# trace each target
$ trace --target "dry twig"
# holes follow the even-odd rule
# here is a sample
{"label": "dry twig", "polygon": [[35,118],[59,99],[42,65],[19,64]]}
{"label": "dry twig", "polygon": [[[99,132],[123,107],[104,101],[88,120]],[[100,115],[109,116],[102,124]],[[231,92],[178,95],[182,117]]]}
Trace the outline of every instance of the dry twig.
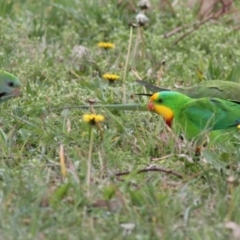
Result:
{"label": "dry twig", "polygon": [[[137,174],[147,172],[164,172],[164,173],[173,175],[179,178],[183,178],[183,175],[174,171],[170,169],[166,169],[158,167],[150,167],[152,168],[147,168],[141,169],[137,171]],[[123,171],[125,172],[120,172],[115,174],[115,176],[120,176],[127,175],[131,173],[131,171]]]}

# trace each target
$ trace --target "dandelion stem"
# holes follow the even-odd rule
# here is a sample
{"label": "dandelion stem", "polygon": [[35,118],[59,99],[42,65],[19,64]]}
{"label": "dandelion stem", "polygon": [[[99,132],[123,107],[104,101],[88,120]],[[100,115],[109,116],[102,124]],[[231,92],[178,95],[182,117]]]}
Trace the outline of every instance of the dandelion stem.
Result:
{"label": "dandelion stem", "polygon": [[90,128],[90,137],[89,150],[88,155],[87,170],[86,182],[87,186],[87,197],[90,197],[90,192],[91,176],[91,162],[92,158],[93,142],[93,131],[91,126],[89,126]]}
{"label": "dandelion stem", "polygon": [[128,69],[129,60],[131,47],[132,43],[133,28],[131,25],[130,30],[129,42],[128,46],[127,55],[125,65],[124,71],[123,82],[123,103],[126,103],[126,89],[125,85]]}
{"label": "dandelion stem", "polygon": [[142,60],[142,64],[144,64],[145,54],[145,47],[144,49],[145,45],[144,36],[144,31],[142,26],[138,27],[141,29],[139,29],[140,31],[141,45],[141,52],[142,50],[141,54]]}
{"label": "dandelion stem", "polygon": [[135,39],[135,42],[133,51],[131,61],[133,61],[134,60],[136,56],[139,43],[139,39],[141,39],[139,30],[139,26],[137,29],[137,35]]}
{"label": "dandelion stem", "polygon": [[59,153],[60,162],[60,166],[63,179],[64,178],[66,178],[68,173],[67,172],[65,161],[64,151],[64,147],[61,143]]}
{"label": "dandelion stem", "polygon": [[113,90],[112,86],[111,88],[110,86],[110,92],[111,90],[110,97],[111,103],[114,103]]}
{"label": "dandelion stem", "polygon": [[[96,114],[96,112],[95,111],[92,103],[89,104],[90,111],[94,114]],[[91,131],[91,130],[90,129],[90,131]]]}

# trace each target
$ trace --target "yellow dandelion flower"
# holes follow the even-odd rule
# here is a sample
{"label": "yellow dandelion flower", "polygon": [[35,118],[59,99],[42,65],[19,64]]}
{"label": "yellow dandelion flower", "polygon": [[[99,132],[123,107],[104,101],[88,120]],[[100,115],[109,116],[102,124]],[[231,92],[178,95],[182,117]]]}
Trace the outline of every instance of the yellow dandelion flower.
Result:
{"label": "yellow dandelion flower", "polygon": [[84,114],[83,117],[83,121],[88,123],[92,125],[95,125],[96,123],[103,122],[105,118],[104,117],[103,115],[99,114]]}
{"label": "yellow dandelion flower", "polygon": [[108,83],[112,83],[116,80],[120,78],[121,77],[115,74],[114,74],[107,73],[103,75],[103,79],[104,78],[110,82]]}
{"label": "yellow dandelion flower", "polygon": [[112,43],[108,42],[99,42],[98,45],[98,47],[103,48],[106,50],[114,48],[116,46]]}

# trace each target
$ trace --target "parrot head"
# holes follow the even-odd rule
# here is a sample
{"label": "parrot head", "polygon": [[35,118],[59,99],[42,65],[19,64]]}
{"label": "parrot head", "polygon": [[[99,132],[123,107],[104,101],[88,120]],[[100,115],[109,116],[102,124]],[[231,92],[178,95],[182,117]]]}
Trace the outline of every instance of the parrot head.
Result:
{"label": "parrot head", "polygon": [[157,113],[163,117],[166,123],[169,127],[171,127],[173,119],[174,119],[174,115],[178,114],[180,110],[187,102],[192,101],[190,100],[192,99],[185,95],[178,92],[170,91],[160,91],[162,92],[155,93],[151,95],[150,100],[148,104],[148,109]]}
{"label": "parrot head", "polygon": [[162,91],[164,92],[159,92],[152,95],[148,104],[148,109],[155,112],[163,117],[166,123],[169,127],[171,127],[173,118],[174,118],[174,113],[170,106],[169,105],[171,102],[168,96],[172,96],[170,95],[172,94],[168,95],[169,91],[166,92]]}
{"label": "parrot head", "polygon": [[5,71],[0,70],[0,103],[1,103],[13,97],[19,96],[21,94],[20,87],[21,89],[21,84],[18,78],[12,74],[9,73]]}

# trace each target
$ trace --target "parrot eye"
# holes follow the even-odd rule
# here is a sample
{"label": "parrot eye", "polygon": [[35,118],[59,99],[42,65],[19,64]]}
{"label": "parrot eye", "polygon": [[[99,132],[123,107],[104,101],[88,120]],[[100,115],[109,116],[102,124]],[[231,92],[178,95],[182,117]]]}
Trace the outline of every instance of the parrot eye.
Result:
{"label": "parrot eye", "polygon": [[162,100],[161,98],[157,100],[158,103],[162,103],[163,102],[163,98]]}
{"label": "parrot eye", "polygon": [[13,82],[9,82],[8,85],[9,87],[13,87],[14,85],[14,83]]}

